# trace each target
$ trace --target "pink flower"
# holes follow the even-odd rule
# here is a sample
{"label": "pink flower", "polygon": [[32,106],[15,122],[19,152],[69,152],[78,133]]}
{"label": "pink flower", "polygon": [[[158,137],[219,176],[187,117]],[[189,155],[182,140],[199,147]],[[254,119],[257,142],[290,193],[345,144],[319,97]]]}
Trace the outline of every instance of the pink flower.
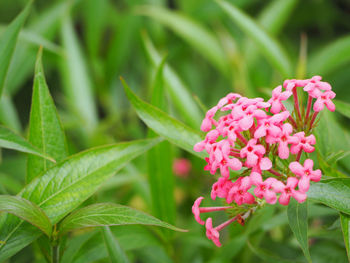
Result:
{"label": "pink flower", "polygon": [[235,201],[238,205],[247,204],[252,204],[256,201],[254,197],[251,193],[247,192],[251,187],[251,182],[249,177],[239,177],[234,183],[229,192],[226,199],[227,203],[232,203],[232,201]]}
{"label": "pink flower", "polygon": [[220,235],[218,230],[212,226],[212,218],[208,218],[205,223],[206,231],[206,235],[208,239],[213,241],[216,246],[221,247],[221,244],[219,239]]}
{"label": "pink flower", "polygon": [[272,185],[273,190],[278,193],[281,193],[279,200],[280,204],[284,205],[288,205],[291,197],[295,199],[300,203],[304,202],[306,200],[307,196],[306,194],[295,189],[298,183],[298,179],[295,177],[289,177],[287,180],[287,184],[285,185],[280,181],[275,181]]}
{"label": "pink flower", "polygon": [[329,91],[332,89],[330,84],[326,82],[322,82],[321,79],[323,79],[319,76],[315,76],[308,80],[308,81],[303,90],[307,92],[308,92],[309,95],[314,98],[316,98],[323,92],[320,90]]}
{"label": "pink flower", "polygon": [[282,127],[282,131],[280,136],[278,139],[279,146],[278,147],[278,153],[280,158],[283,159],[287,159],[289,156],[289,151],[288,144],[294,144],[298,143],[298,139],[295,137],[289,135],[293,132],[293,128],[291,124],[287,123],[284,123]]}
{"label": "pink flower", "polygon": [[282,92],[282,87],[281,85],[277,87],[272,91],[272,98],[267,102],[271,104],[270,112],[274,114],[279,113],[284,107],[284,105],[282,103],[282,101],[284,101],[288,99],[292,94],[292,92],[288,91],[286,91]]}
{"label": "pink flower", "polygon": [[310,159],[306,159],[303,166],[298,162],[293,162],[289,164],[289,167],[292,172],[296,175],[300,177],[301,177],[298,184],[299,189],[303,192],[307,192],[309,189],[310,184],[310,180],[316,182],[320,181],[322,174],[320,169],[318,169],[314,171],[312,170],[314,164],[312,160]]}
{"label": "pink flower", "polygon": [[292,144],[290,152],[293,154],[298,154],[300,150],[304,150],[305,152],[309,153],[313,152],[315,148],[311,145],[315,145],[316,141],[315,137],[313,134],[309,136],[305,137],[305,133],[303,132],[299,132],[293,135],[293,136],[296,140]]}
{"label": "pink flower", "polygon": [[201,126],[201,130],[205,132],[209,132],[212,127],[212,125],[214,125],[216,126],[217,124],[215,120],[213,118],[215,115],[219,107],[215,106],[212,108],[207,112],[205,117],[202,122]]}
{"label": "pink flower", "polygon": [[267,118],[266,117],[266,113],[258,108],[258,107],[254,105],[251,105],[246,108],[246,110],[242,113],[242,117],[238,122],[240,129],[244,131],[249,129],[250,128],[251,128],[254,123],[254,118],[259,119]]}
{"label": "pink flower", "polygon": [[278,180],[276,179],[271,177],[266,179],[267,180],[263,181],[262,178],[261,174],[254,172],[250,174],[250,179],[253,185],[255,185],[254,193],[256,197],[261,198],[265,198],[267,203],[273,204],[276,203],[277,197],[276,198],[276,194],[272,189],[272,184]]}
{"label": "pink flower", "polygon": [[219,198],[226,198],[230,189],[231,189],[233,185],[232,181],[231,181],[224,177],[220,177],[217,182],[215,182],[212,186],[211,197],[214,201],[218,195]]}
{"label": "pink flower", "polygon": [[195,219],[199,224],[204,225],[204,221],[200,219],[200,213],[204,213],[218,211],[222,211],[233,207],[225,207],[227,206],[219,207],[199,207],[201,203],[204,198],[202,197],[200,197],[196,199],[193,206],[192,207],[192,212],[194,215]]}
{"label": "pink flower", "polygon": [[328,110],[333,111],[331,112],[335,111],[335,106],[333,102],[332,103],[332,99],[334,99],[336,95],[333,91],[325,91],[318,96],[314,104],[313,108],[315,112],[320,112],[324,107],[325,104],[328,109]]}
{"label": "pink flower", "polygon": [[[276,114],[271,117],[264,119],[259,120],[258,123],[258,127],[256,130],[253,137],[257,139],[268,135],[269,136],[273,138],[278,136],[280,134],[281,130],[280,126],[282,122],[286,120],[289,116],[290,115],[288,111],[286,111]],[[272,143],[274,142],[270,142],[268,143]]]}
{"label": "pink flower", "polygon": [[248,141],[247,145],[243,148],[241,149],[240,154],[241,158],[246,158],[246,160],[245,165],[248,167],[253,167],[257,165],[260,157],[261,158],[264,155],[266,151],[263,145],[257,144],[257,140],[256,139],[252,139]]}
{"label": "pink flower", "polygon": [[173,171],[175,175],[180,176],[187,176],[189,173],[191,169],[191,163],[188,159],[182,158],[178,158],[180,159],[175,159],[174,163],[173,164]]}
{"label": "pink flower", "polygon": [[208,218],[205,223],[206,231],[206,235],[208,239],[213,241],[213,242],[216,246],[221,247],[221,244],[219,239],[220,235],[219,232],[233,222],[237,220],[240,220],[240,225],[242,221],[244,225],[244,219],[239,215],[238,215],[235,217],[230,219],[214,228],[213,229],[212,222],[212,218]]}

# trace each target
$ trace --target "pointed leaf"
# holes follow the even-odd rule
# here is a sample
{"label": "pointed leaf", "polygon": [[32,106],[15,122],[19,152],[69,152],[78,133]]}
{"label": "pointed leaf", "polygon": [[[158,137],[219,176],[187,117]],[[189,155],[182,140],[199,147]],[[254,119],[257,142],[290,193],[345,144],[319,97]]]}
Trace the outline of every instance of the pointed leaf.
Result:
{"label": "pointed leaf", "polygon": [[[42,176],[35,179],[21,191],[19,195],[38,205],[47,215],[53,224],[55,224],[97,191],[99,187],[125,165],[137,156],[151,148],[160,141],[160,138],[129,142],[98,147],[79,153],[68,158],[46,171]],[[5,241],[0,246],[0,262],[11,256],[32,242],[41,235],[35,228],[13,217],[8,216],[0,233],[0,240]]]}
{"label": "pointed leaf", "polygon": [[199,133],[173,118],[157,108],[143,101],[134,94],[123,79],[121,79],[124,87],[125,92],[129,100],[135,109],[139,117],[144,121],[146,125],[158,134],[183,149],[199,157],[204,158],[205,154],[203,153],[198,153],[193,150],[194,145],[198,142],[202,140]]}
{"label": "pointed leaf", "polygon": [[76,34],[74,31],[72,22],[70,17],[67,15],[63,20],[61,30],[61,36],[66,55],[62,62],[62,66],[61,68],[63,75],[65,92],[68,100],[68,102],[72,109],[82,123],[84,128],[89,131],[93,130],[97,122],[96,106],[94,100],[91,83],[82,51],[81,50]]}
{"label": "pointed leaf", "polygon": [[292,75],[291,63],[285,52],[277,41],[270,36],[251,18],[244,13],[233,5],[223,0],[217,0],[217,2],[222,9],[228,14],[236,25],[251,38],[269,62],[280,72],[283,77],[287,77]]}
{"label": "pointed leaf", "polygon": [[168,228],[172,230],[184,232],[187,230],[180,229],[147,214],[132,208],[112,203],[101,203],[88,206],[80,209],[76,211],[64,219],[61,223],[59,229],[61,235],[62,235],[71,230],[89,227],[103,226],[124,225],[137,224],[158,226]]}
{"label": "pointed leaf", "polygon": [[309,252],[308,241],[308,211],[307,200],[303,203],[298,203],[296,200],[292,199],[291,200],[289,204],[287,212],[289,224],[294,235],[299,243],[300,247],[301,247],[308,262],[312,262],[311,257]]}
{"label": "pointed leaf", "polygon": [[309,191],[307,193],[309,200],[322,203],[330,207],[342,212],[350,215],[350,178],[337,178],[335,179],[330,179],[311,184]]}
{"label": "pointed leaf", "polygon": [[350,104],[347,103],[342,101],[334,100],[332,101],[335,103],[336,107],[336,111],[340,113],[345,116],[345,117],[350,118]]}
{"label": "pointed leaf", "polygon": [[349,233],[350,225],[350,215],[342,213],[340,213],[340,218],[341,224],[344,240],[345,245],[348,257],[349,262],[350,260],[350,231]]}
{"label": "pointed leaf", "polygon": [[[174,196],[174,175],[172,171],[172,151],[170,143],[168,141],[164,141],[150,150],[147,154],[148,166],[148,175],[151,192],[152,204],[154,215],[163,220],[170,223],[174,223],[176,210]],[[167,112],[166,96],[165,95],[163,85],[163,70],[166,57],[164,57],[158,67],[156,72],[151,90],[152,97],[151,98],[151,104],[166,112]],[[150,137],[154,137],[157,135],[150,129],[148,135]]]}
{"label": "pointed leaf", "polygon": [[[172,68],[168,64],[164,64],[163,77],[167,91],[170,95],[171,99],[180,115],[183,117],[184,121],[193,128],[199,128],[203,117],[198,107],[191,94],[189,89],[180,78]],[[142,37],[146,52],[155,68],[161,62],[161,58],[147,34],[143,34]]]}
{"label": "pointed leaf", "polygon": [[195,50],[199,52],[213,64],[217,68],[223,73],[227,73],[228,65],[226,57],[224,52],[221,47],[219,42],[215,36],[198,22],[183,14],[174,12],[160,7],[152,6],[140,6],[137,10],[140,14],[148,16],[163,24],[165,26],[173,30],[177,34],[190,44]]}
{"label": "pointed leaf", "polygon": [[[40,49],[38,53],[35,69],[35,73],[30,117],[29,130],[29,141],[35,146],[46,154],[53,157],[56,161],[60,161],[68,156],[65,137],[61,123],[52,98],[46,83],[42,63],[42,49]],[[49,168],[51,165],[47,160],[29,155],[27,165],[27,173],[26,182],[29,183],[37,176]]]}
{"label": "pointed leaf", "polygon": [[343,65],[350,62],[350,36],[345,36],[327,45],[315,53],[311,55],[308,65],[309,73],[312,75],[316,74],[319,75],[324,75],[330,73],[338,68]]}
{"label": "pointed leaf", "polygon": [[22,12],[14,19],[1,36],[0,41],[0,97],[4,87],[12,56],[13,56],[19,33],[30,11],[31,6],[33,1],[32,0],[28,2],[28,3]]}
{"label": "pointed leaf", "polygon": [[120,246],[118,241],[116,240],[109,227],[107,226],[102,228],[102,232],[104,240],[109,256],[110,262],[113,263],[128,263],[129,261],[124,251]]}
{"label": "pointed leaf", "polygon": [[4,195],[0,195],[0,212],[4,212],[12,214],[26,221],[35,226],[45,233],[47,236],[51,236],[52,225],[49,219],[42,209],[36,205],[29,201],[23,198],[15,196]]}
{"label": "pointed leaf", "polygon": [[23,138],[10,130],[4,126],[0,126],[0,147],[19,151],[36,155],[47,159],[53,162],[55,161],[51,158],[52,157],[47,156],[43,153],[37,149],[31,144]]}

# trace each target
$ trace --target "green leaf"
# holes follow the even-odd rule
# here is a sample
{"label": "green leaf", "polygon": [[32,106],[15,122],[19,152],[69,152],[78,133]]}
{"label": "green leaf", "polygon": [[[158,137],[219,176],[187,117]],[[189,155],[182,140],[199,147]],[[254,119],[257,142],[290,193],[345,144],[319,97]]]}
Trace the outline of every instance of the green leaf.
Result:
{"label": "green leaf", "polygon": [[4,93],[1,98],[0,103],[0,122],[5,126],[17,132],[21,132],[22,129],[19,117],[18,112],[14,104],[13,99],[4,92]]}
{"label": "green leaf", "polygon": [[[188,88],[176,73],[168,64],[164,64],[163,77],[165,84],[165,86],[177,110],[186,122],[193,128],[199,128],[203,117],[201,113]],[[142,37],[146,52],[154,67],[158,66],[161,61],[161,57],[158,52],[155,48],[151,40],[145,32]]]}
{"label": "green leaf", "polygon": [[233,5],[225,1],[221,0],[216,0],[219,5],[231,18],[234,23],[245,33],[251,38],[269,62],[280,72],[283,77],[287,77],[292,75],[291,63],[285,52],[277,41],[273,38],[266,32],[251,18]]}
{"label": "green leaf", "polygon": [[120,246],[118,241],[116,240],[109,227],[107,226],[102,228],[102,232],[105,243],[109,256],[110,262],[113,263],[128,263],[129,261],[124,251]]}
{"label": "green leaf", "polygon": [[97,119],[96,106],[94,100],[92,87],[87,68],[76,34],[74,31],[72,21],[68,14],[67,14],[62,22],[61,33],[62,42],[66,53],[66,55],[63,59],[61,69],[64,81],[64,88],[68,102],[73,112],[79,119],[82,123],[84,130],[91,132],[95,127],[97,123]]}
{"label": "green leaf", "polygon": [[4,212],[12,214],[26,221],[35,226],[45,233],[46,235],[50,237],[52,229],[52,225],[49,219],[42,209],[36,205],[29,201],[23,198],[15,196],[4,195],[0,195],[0,212]]}
{"label": "green leaf", "polygon": [[347,214],[350,214],[350,178],[338,178],[334,179],[323,180],[319,182],[311,184],[309,191],[307,193],[309,200],[322,203],[330,207]]}
{"label": "green leaf", "polygon": [[0,147],[19,151],[27,153],[36,155],[49,160],[53,162],[55,162],[51,157],[47,156],[43,153],[37,149],[31,144],[23,138],[4,126],[0,126]]}
{"label": "green leaf", "polygon": [[62,235],[71,230],[85,228],[90,227],[105,226],[138,224],[145,225],[149,225],[158,226],[166,228],[177,231],[185,232],[186,230],[181,229],[173,226],[154,217],[142,212],[132,208],[112,203],[101,203],[99,204],[94,204],[80,209],[74,212],[65,218],[61,223],[59,229],[60,234]]}
{"label": "green leaf", "polygon": [[152,6],[140,6],[137,10],[138,13],[148,16],[159,22],[172,30],[190,44],[195,50],[199,52],[206,58],[219,70],[224,74],[228,72],[228,65],[226,57],[224,52],[219,42],[215,36],[208,30],[198,22],[187,16],[183,14],[170,11],[166,9],[160,7]]}
{"label": "green leaf", "polygon": [[350,225],[350,215],[342,213],[340,213],[340,218],[341,224],[344,240],[345,245],[347,253],[348,259],[350,262],[350,231],[349,233]]}
{"label": "green leaf", "polygon": [[198,142],[202,140],[200,134],[194,130],[184,125],[184,124],[173,118],[157,108],[143,101],[134,94],[123,79],[121,79],[124,87],[125,92],[129,100],[135,109],[139,117],[144,121],[146,125],[158,134],[183,149],[193,154],[202,158],[206,157],[204,152],[198,153],[193,150],[194,145]]}
{"label": "green leaf", "polygon": [[[174,196],[174,175],[172,171],[172,151],[170,143],[166,141],[164,141],[150,150],[147,155],[148,159],[148,175],[151,192],[152,204],[155,216],[169,223],[174,223],[176,210]],[[156,72],[151,90],[151,104],[166,112],[167,112],[166,99],[163,87],[163,70],[166,57],[165,55],[158,67]],[[148,135],[150,137],[154,137],[157,135],[150,129]]]}
{"label": "green leaf", "polygon": [[278,0],[274,0],[261,12],[258,19],[258,23],[272,35],[276,35],[280,33],[283,27],[287,22],[299,0],[288,0],[282,1]]}
{"label": "green leaf", "polygon": [[1,36],[0,41],[0,97],[4,88],[8,70],[10,65],[11,59],[13,55],[17,41],[18,36],[21,29],[30,11],[31,6],[33,1],[32,0],[28,2],[28,3],[22,12],[14,19]]}
{"label": "green leaf", "polygon": [[[64,159],[68,155],[67,150],[67,146],[62,126],[52,98],[46,83],[42,62],[42,49],[40,49],[38,53],[35,69],[35,73],[30,117],[29,130],[29,141],[35,146],[43,151],[43,153],[53,157],[58,162]],[[27,165],[27,173],[26,182],[29,183],[37,176],[49,168],[51,165],[47,160],[29,155]]]}
{"label": "green leaf", "polygon": [[348,104],[348,103],[336,100],[333,100],[334,103],[336,107],[336,111],[348,118],[350,118],[350,104]]}
{"label": "green leaf", "polygon": [[308,262],[312,262],[311,257],[309,252],[308,241],[308,205],[306,200],[304,203],[298,203],[296,200],[292,199],[291,200],[289,204],[287,212],[289,224],[294,235],[299,243],[300,246],[303,251],[306,258]]}
{"label": "green leaf", "polygon": [[338,68],[350,62],[350,36],[345,36],[327,45],[318,51],[311,55],[308,65],[309,72],[312,76],[313,74],[322,75],[327,74],[332,72]]}
{"label": "green leaf", "polygon": [[[19,195],[38,205],[47,215],[53,224],[57,223],[66,215],[95,193],[99,187],[125,165],[133,159],[158,143],[160,138],[143,140],[98,147],[79,153],[68,158],[46,171],[42,176],[35,179],[21,191]],[[11,256],[35,240],[40,234],[37,230],[14,218],[8,217],[0,234],[0,239],[6,243],[0,245],[0,262]]]}

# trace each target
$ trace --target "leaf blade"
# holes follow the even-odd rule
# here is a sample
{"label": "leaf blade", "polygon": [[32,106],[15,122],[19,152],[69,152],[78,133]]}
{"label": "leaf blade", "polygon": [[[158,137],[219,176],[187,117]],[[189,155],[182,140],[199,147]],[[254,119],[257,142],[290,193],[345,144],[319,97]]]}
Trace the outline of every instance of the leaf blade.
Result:
{"label": "leaf blade", "polygon": [[216,0],[220,7],[232,18],[233,22],[252,39],[269,62],[280,72],[283,77],[287,77],[292,75],[292,69],[290,61],[285,52],[277,41],[256,24],[254,20],[241,11],[233,5],[223,0]]}
{"label": "leaf blade", "polygon": [[50,237],[52,228],[52,224],[47,216],[38,206],[27,200],[23,198],[15,196],[4,195],[0,195],[0,211],[12,214],[30,223],[38,228],[48,236]]}
{"label": "leaf blade", "polygon": [[104,239],[111,263],[126,263],[130,262],[127,257],[123,249],[120,247],[119,243],[114,237],[109,227],[108,226],[102,228],[103,239]]}
{"label": "leaf blade", "polygon": [[[45,78],[42,62],[42,47],[38,53],[35,69],[35,73],[33,89],[32,102],[29,125],[29,141],[35,146],[46,154],[50,155],[57,161],[63,160],[68,154],[66,141],[63,129],[56,109],[48,88]],[[27,173],[26,182],[29,183],[37,176],[49,168],[50,165],[47,161],[37,157],[29,156],[27,163]]]}
{"label": "leaf blade", "polygon": [[186,126],[177,120],[171,117],[162,111],[155,107],[143,101],[134,94],[123,79],[121,78],[124,88],[126,94],[129,100],[135,109],[140,118],[152,129],[157,133],[181,148],[199,157],[204,158],[205,154],[203,153],[198,153],[193,150],[193,146],[198,142],[202,140],[199,133]]}
{"label": "leaf blade", "polygon": [[[94,193],[102,183],[134,158],[159,143],[160,138],[150,139],[116,144],[93,148],[89,150],[79,153],[68,158],[46,171],[44,175],[35,179],[21,191],[20,196],[27,199],[36,204],[45,212],[54,225],[67,214],[79,205]],[[0,262],[11,256],[27,245],[34,241],[41,234],[34,228],[32,228],[16,218],[8,218],[4,225],[7,227],[0,232],[0,239],[6,242],[0,245]]]}
{"label": "leaf blade", "polygon": [[60,225],[59,231],[62,234],[75,229],[79,229],[89,227],[103,226],[126,225],[135,225],[133,224],[150,225],[164,227],[173,230],[183,232],[187,230],[180,229],[158,219],[145,213],[129,207],[116,204],[112,203],[102,203],[98,204],[94,204],[80,209],[76,211],[64,219]]}
{"label": "leaf blade", "polygon": [[340,218],[342,231],[343,233],[344,241],[347,253],[348,259],[350,262],[350,231],[349,233],[350,225],[350,215],[342,213],[340,213]]}
{"label": "leaf blade", "polygon": [[15,48],[19,33],[26,19],[29,14],[31,7],[33,1],[29,1],[24,9],[11,23],[4,32],[1,37],[0,44],[0,96],[1,96],[5,83],[10,64]]}
{"label": "leaf blade", "polygon": [[287,212],[289,224],[291,229],[299,244],[308,262],[312,262],[311,257],[309,252],[308,241],[308,209],[307,200],[303,203],[299,203],[293,199],[292,199],[289,204]]}

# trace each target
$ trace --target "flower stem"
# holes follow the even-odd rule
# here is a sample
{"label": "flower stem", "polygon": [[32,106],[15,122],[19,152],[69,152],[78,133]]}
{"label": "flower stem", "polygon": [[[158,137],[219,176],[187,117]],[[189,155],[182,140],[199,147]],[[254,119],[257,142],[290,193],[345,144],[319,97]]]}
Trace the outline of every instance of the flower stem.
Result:
{"label": "flower stem", "polygon": [[297,91],[295,87],[293,90],[294,103],[294,107],[298,115],[298,116],[300,122],[302,118],[301,117],[300,109],[299,105],[299,101]]}
{"label": "flower stem", "polygon": [[218,231],[219,231],[221,230],[233,222],[237,220],[238,216],[237,216],[233,218],[232,218],[221,224],[214,228]]}
{"label": "flower stem", "polygon": [[282,174],[278,172],[271,168],[272,169],[270,169],[267,171],[276,176],[282,177],[280,176],[284,176]]}

